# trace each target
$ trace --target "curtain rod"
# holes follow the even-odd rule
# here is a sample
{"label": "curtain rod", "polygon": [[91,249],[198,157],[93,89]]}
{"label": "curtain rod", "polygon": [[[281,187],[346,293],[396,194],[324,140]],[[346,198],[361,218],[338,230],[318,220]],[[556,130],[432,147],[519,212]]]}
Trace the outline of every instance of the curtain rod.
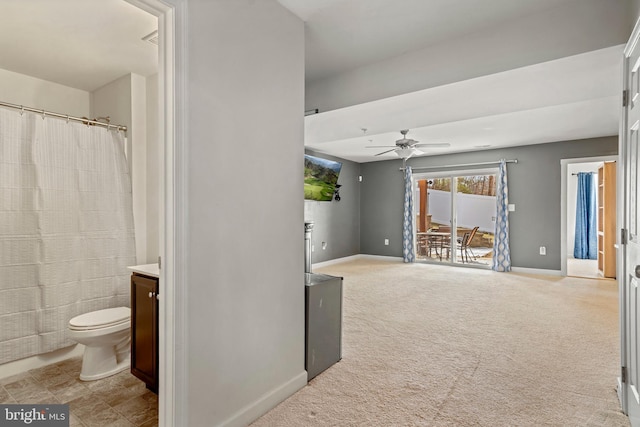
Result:
{"label": "curtain rod", "polygon": [[[424,167],[412,167],[412,171],[420,170],[435,169],[449,168],[462,167],[475,166],[492,165],[500,163],[500,160],[496,161],[489,162],[469,163],[465,164],[447,165],[432,166]],[[518,163],[518,159],[512,159],[510,160],[505,160],[506,163]],[[404,171],[404,168],[399,168],[399,170]]]}
{"label": "curtain rod", "polygon": [[127,127],[122,125],[115,125],[85,118],[81,118],[48,111],[41,109],[37,109],[9,103],[3,102],[0,101],[0,106],[2,106],[17,109],[21,111],[27,111],[41,114],[43,116],[43,120],[47,116],[49,116],[66,119],[68,121],[76,121],[81,122],[88,125],[90,124],[92,125],[105,127],[108,129],[112,128],[118,130],[125,132],[127,131]]}

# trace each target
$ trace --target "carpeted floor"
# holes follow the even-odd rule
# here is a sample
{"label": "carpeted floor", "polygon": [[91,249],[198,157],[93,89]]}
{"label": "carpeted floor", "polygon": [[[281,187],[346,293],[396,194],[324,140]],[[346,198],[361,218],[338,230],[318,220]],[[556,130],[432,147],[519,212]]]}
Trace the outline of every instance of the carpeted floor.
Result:
{"label": "carpeted floor", "polygon": [[619,344],[617,286],[615,281],[541,276],[424,264],[407,264],[369,259],[361,259],[318,269],[313,272],[344,276],[343,359],[310,382],[307,386],[252,424],[253,427],[274,426],[568,426],[629,426],[628,420],[621,412],[615,389],[619,366]]}

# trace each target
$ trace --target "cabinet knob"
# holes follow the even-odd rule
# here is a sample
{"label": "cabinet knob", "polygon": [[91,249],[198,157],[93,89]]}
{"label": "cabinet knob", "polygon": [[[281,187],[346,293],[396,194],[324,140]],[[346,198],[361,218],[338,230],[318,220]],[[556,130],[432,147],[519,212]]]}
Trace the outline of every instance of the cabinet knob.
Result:
{"label": "cabinet knob", "polygon": [[153,298],[154,296],[154,292],[150,291],[149,294],[149,298]]}

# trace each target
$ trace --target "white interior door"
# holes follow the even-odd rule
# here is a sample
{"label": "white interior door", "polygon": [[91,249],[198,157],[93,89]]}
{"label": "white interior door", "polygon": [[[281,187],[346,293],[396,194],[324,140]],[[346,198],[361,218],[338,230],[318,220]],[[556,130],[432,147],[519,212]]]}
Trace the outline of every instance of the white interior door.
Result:
{"label": "white interior door", "polygon": [[619,175],[624,181],[621,201],[624,205],[622,241],[620,256],[624,261],[620,267],[621,302],[620,306],[621,324],[621,353],[622,365],[620,385],[620,395],[623,408],[628,415],[633,426],[640,426],[640,341],[639,330],[640,296],[638,288],[640,284],[640,240],[638,222],[640,195],[640,174],[638,168],[639,141],[638,132],[640,125],[640,49],[638,45],[640,30],[637,23],[631,38],[625,49],[624,68],[624,79],[625,97],[621,128],[621,153],[625,167],[623,176]]}

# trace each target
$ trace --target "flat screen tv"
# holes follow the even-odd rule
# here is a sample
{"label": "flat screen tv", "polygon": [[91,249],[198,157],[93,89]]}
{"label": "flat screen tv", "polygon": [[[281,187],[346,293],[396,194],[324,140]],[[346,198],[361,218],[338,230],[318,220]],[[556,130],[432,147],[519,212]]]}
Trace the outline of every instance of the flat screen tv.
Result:
{"label": "flat screen tv", "polygon": [[309,155],[305,155],[304,186],[304,195],[306,200],[325,201],[331,201],[334,195],[342,164],[341,162],[324,159]]}

